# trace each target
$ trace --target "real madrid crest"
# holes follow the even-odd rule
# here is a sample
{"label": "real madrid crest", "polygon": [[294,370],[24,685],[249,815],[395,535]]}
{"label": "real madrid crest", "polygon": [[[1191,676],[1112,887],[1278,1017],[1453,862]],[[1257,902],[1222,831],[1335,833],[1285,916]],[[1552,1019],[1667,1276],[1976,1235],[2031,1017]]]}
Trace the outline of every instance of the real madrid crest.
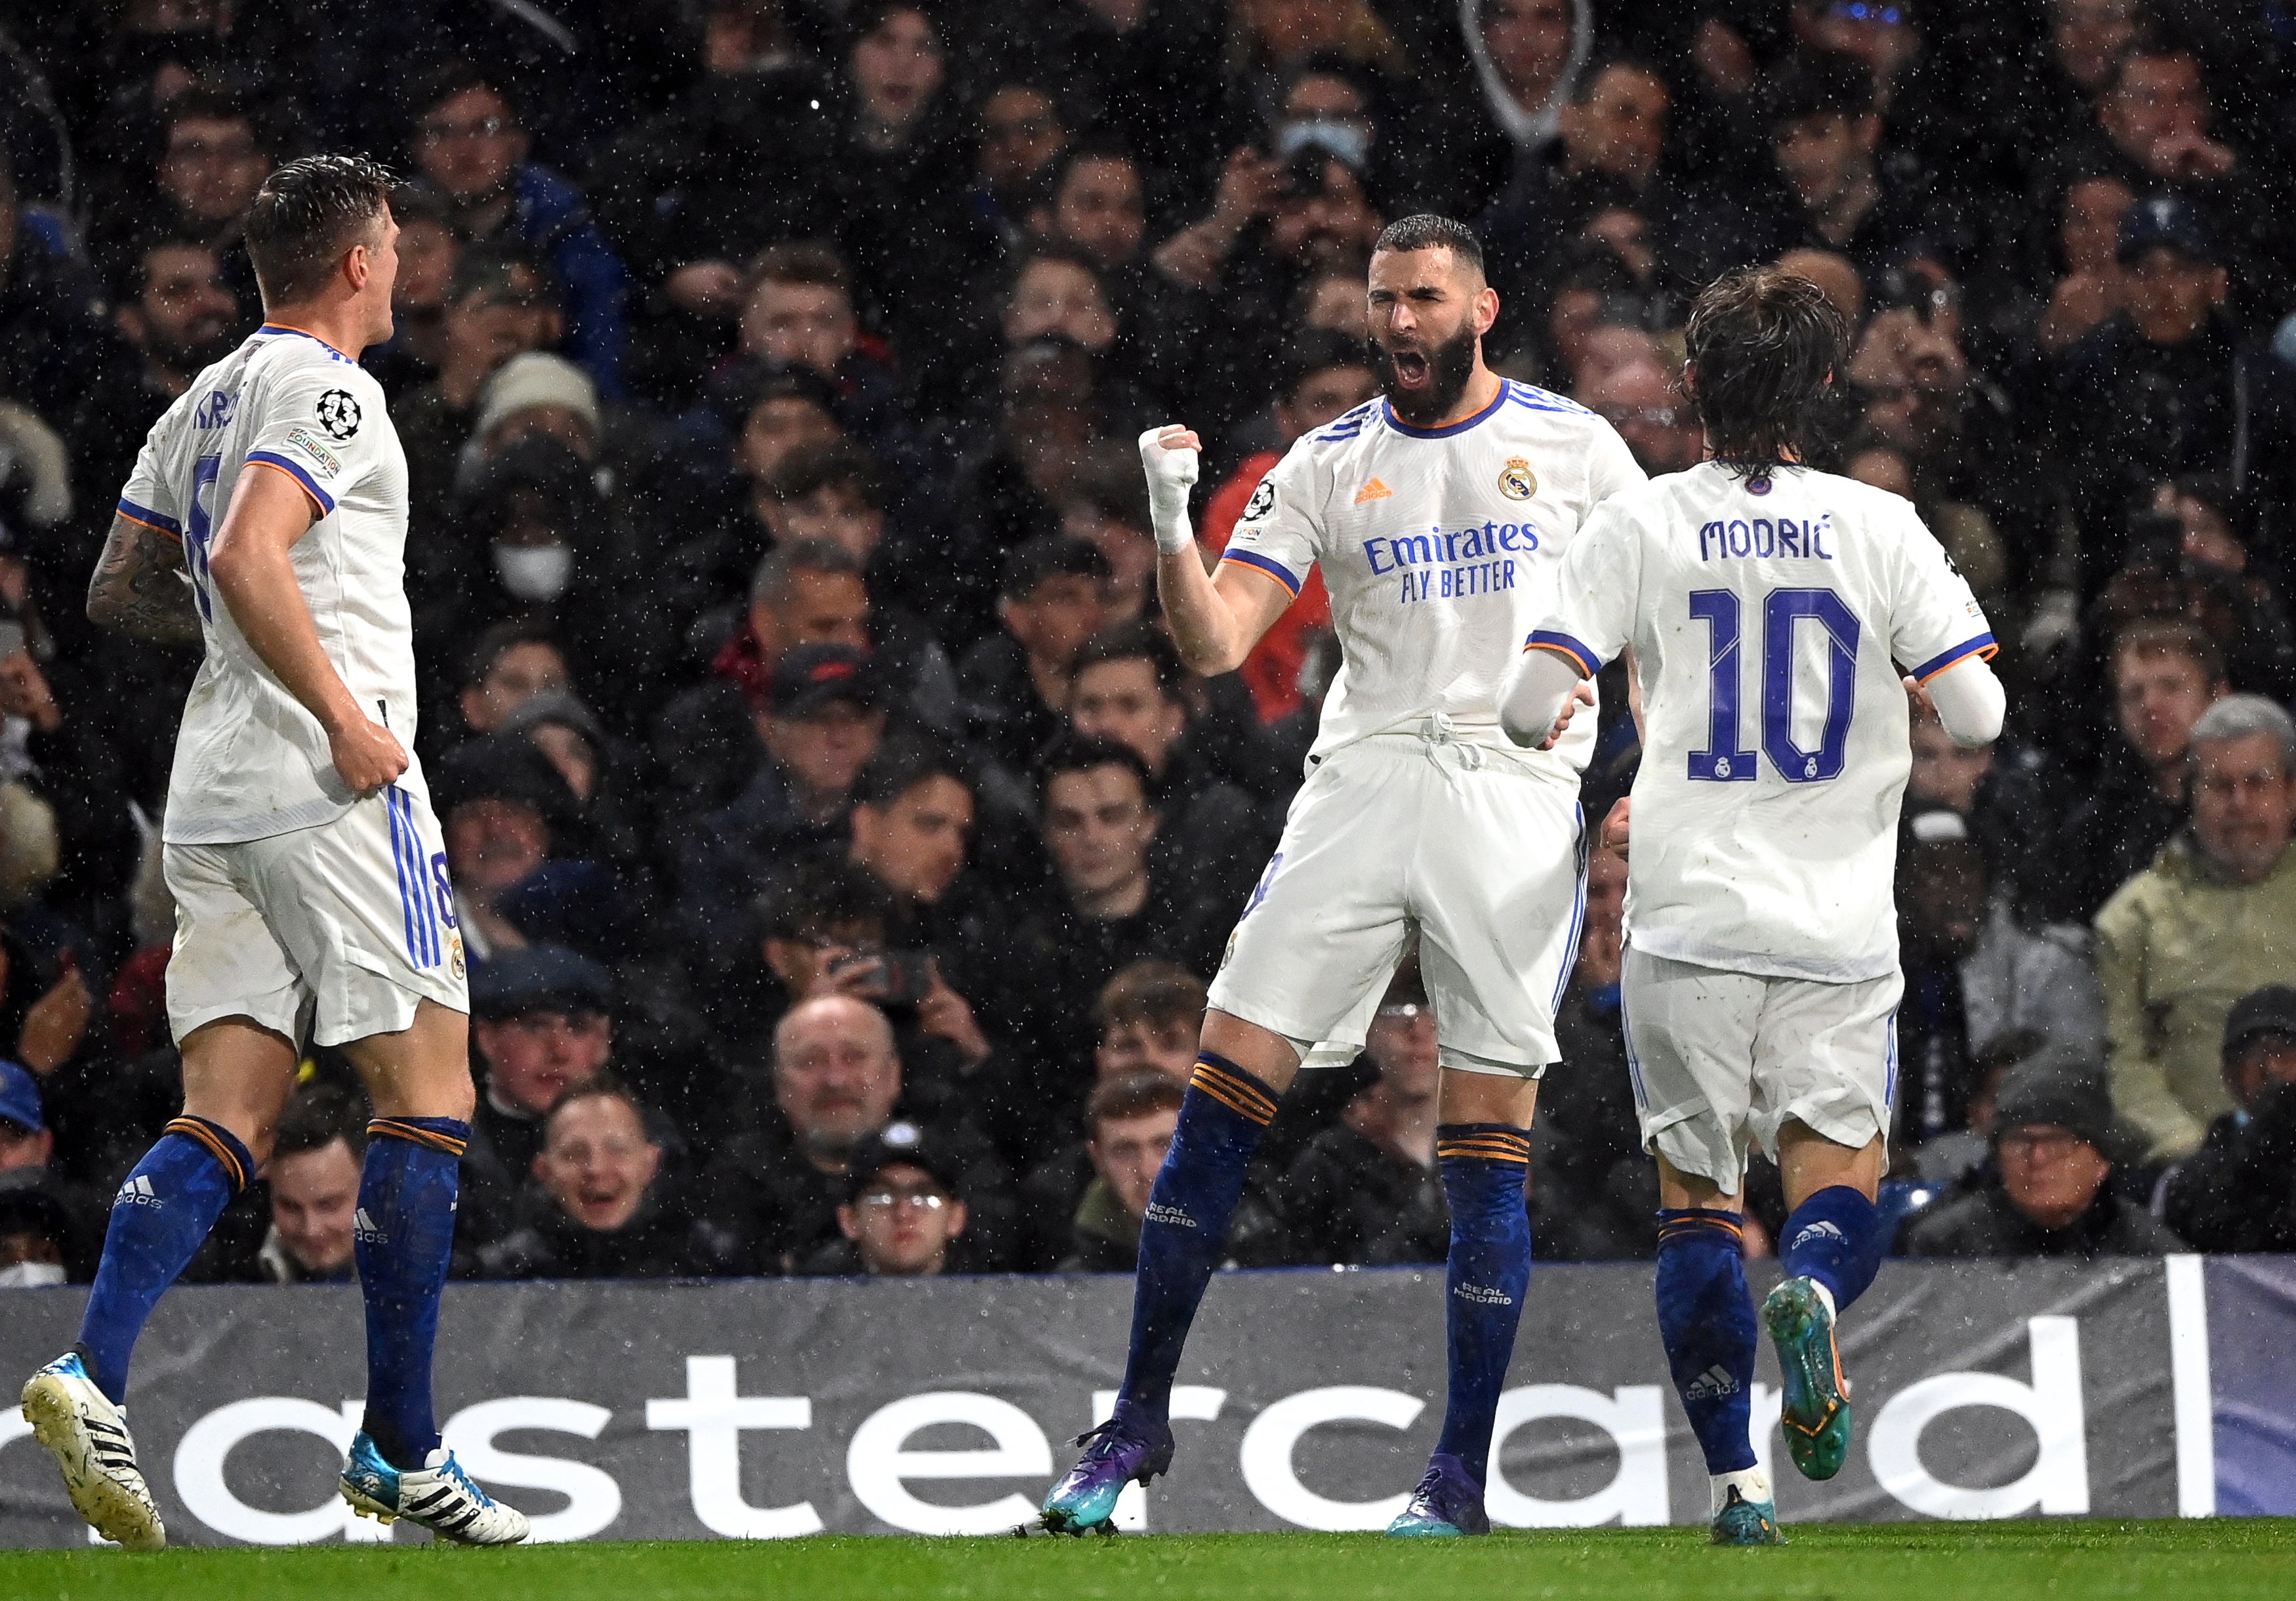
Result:
{"label": "real madrid crest", "polygon": [[1517,456],[1507,459],[1498,477],[1498,487],[1503,495],[1513,500],[1528,501],[1537,493],[1538,480],[1527,458]]}

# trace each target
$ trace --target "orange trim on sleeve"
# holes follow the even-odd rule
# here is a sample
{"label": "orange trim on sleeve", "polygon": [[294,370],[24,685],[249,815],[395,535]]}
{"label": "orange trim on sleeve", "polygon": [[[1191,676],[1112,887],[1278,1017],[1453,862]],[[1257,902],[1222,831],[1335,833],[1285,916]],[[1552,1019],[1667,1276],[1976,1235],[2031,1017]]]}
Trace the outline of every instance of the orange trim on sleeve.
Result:
{"label": "orange trim on sleeve", "polygon": [[134,516],[123,511],[116,511],[115,514],[119,519],[147,528],[179,545],[183,542],[179,533],[142,518]]}
{"label": "orange trim on sleeve", "polygon": [[288,478],[313,508],[316,519],[322,519],[330,514],[328,511],[293,472],[275,463],[250,457],[244,464],[250,467],[260,467],[272,471]]}
{"label": "orange trim on sleeve", "polygon": [[1918,684],[1924,685],[1962,662],[1973,657],[1989,661],[1998,654],[1998,644],[1989,643],[1964,653],[1937,667],[1916,680]]}

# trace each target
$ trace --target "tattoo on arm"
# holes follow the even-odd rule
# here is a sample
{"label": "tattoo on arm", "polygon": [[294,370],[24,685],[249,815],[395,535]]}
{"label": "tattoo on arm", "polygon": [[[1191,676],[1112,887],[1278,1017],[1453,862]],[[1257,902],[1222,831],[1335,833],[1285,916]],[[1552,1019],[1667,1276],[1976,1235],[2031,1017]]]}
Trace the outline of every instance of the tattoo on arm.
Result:
{"label": "tattoo on arm", "polygon": [[203,636],[191,587],[184,579],[182,548],[154,528],[116,515],[87,593],[87,616],[99,626],[134,636],[165,644],[198,644]]}

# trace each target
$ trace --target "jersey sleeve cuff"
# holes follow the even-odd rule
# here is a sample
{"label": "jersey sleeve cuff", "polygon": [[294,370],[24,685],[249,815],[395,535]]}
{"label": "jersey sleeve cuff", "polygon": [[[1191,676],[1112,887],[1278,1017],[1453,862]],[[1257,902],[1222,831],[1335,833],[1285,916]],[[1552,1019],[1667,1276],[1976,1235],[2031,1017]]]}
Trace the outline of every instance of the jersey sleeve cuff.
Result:
{"label": "jersey sleeve cuff", "polygon": [[122,497],[117,503],[116,511],[118,515],[127,520],[152,529],[179,543],[182,538],[181,527],[175,519]]}
{"label": "jersey sleeve cuff", "polygon": [[318,507],[323,517],[332,513],[335,509],[335,500],[308,472],[288,457],[268,450],[250,451],[246,458],[248,464],[270,467],[286,473],[295,480]]}
{"label": "jersey sleeve cuff", "polygon": [[1292,574],[1280,563],[1267,557],[1250,552],[1241,552],[1230,549],[1222,555],[1222,564],[1234,563],[1273,579],[1283,586],[1292,596],[1297,597],[1302,589],[1304,579]]}
{"label": "jersey sleeve cuff", "polygon": [[1974,655],[1988,660],[1997,653],[1998,646],[1993,636],[1988,631],[1958,644],[1912,669],[1910,675],[1918,684],[1924,684],[1962,661]]}
{"label": "jersey sleeve cuff", "polygon": [[1524,650],[1546,650],[1562,656],[1572,664],[1582,677],[1592,677],[1599,672],[1602,663],[1596,653],[1574,636],[1560,630],[1537,629],[1532,631],[1526,640]]}

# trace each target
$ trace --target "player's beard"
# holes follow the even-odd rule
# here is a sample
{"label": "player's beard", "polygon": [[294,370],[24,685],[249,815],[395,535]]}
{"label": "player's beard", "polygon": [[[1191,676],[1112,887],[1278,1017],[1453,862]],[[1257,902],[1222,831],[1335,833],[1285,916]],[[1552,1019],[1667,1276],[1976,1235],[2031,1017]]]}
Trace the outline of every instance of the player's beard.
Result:
{"label": "player's beard", "polygon": [[1367,341],[1371,364],[1397,416],[1417,427],[1435,424],[1457,406],[1473,372],[1478,336],[1470,323],[1451,338],[1424,351],[1429,365],[1429,380],[1424,388],[1411,391],[1400,386],[1392,357],[1375,338]]}

